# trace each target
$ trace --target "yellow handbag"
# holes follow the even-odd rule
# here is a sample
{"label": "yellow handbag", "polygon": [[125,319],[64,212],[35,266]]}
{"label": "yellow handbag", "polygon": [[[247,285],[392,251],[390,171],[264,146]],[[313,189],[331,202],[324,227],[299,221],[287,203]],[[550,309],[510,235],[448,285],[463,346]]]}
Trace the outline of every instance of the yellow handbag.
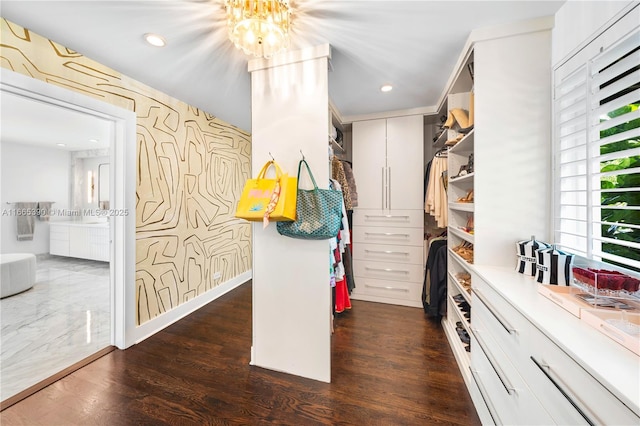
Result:
{"label": "yellow handbag", "polygon": [[[291,221],[296,220],[297,178],[284,174],[278,164],[274,161],[270,161],[265,164],[256,178],[247,180],[237,206],[235,217],[253,221],[263,221],[267,225],[269,221]],[[272,164],[275,170],[276,178],[266,178],[266,173]]]}

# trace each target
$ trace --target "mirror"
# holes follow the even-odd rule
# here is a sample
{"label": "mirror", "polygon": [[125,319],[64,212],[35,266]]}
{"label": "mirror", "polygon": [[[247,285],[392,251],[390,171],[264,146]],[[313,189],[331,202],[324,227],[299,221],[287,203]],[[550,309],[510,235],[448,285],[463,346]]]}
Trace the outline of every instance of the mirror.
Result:
{"label": "mirror", "polygon": [[105,210],[109,210],[109,180],[110,182],[109,173],[109,163],[103,163],[99,164],[98,171],[98,205],[100,209]]}

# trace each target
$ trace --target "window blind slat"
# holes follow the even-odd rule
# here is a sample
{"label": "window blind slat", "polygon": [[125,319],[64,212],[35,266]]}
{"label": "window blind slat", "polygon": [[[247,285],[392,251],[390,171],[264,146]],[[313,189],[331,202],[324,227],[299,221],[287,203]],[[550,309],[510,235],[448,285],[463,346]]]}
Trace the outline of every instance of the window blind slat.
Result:
{"label": "window blind slat", "polygon": [[615,82],[599,90],[592,89],[593,101],[599,103],[603,100],[623,90],[627,89],[640,82],[640,69]]}
{"label": "window blind slat", "polygon": [[634,148],[632,149],[623,150],[602,155],[594,157],[593,156],[593,160],[600,163],[620,159],[636,156],[640,156],[640,148]]}
{"label": "window blind slat", "polygon": [[625,73],[637,66],[639,62],[636,55],[630,55],[609,68],[608,68],[596,76],[592,80],[592,87],[598,87],[603,85],[608,82]]}
{"label": "window blind slat", "polygon": [[598,124],[593,125],[592,128],[597,131],[604,131],[622,124],[626,123],[635,119],[640,118],[640,109],[609,119],[605,119],[605,121],[600,121],[604,117],[593,117],[593,120],[597,120]]}
{"label": "window blind slat", "polygon": [[597,139],[593,142],[600,146],[606,145],[613,142],[623,141],[624,140],[640,137],[640,127],[633,129],[624,132],[618,133],[601,139]]}
{"label": "window blind slat", "polygon": [[594,237],[594,241],[595,240],[611,244],[638,249],[640,249],[640,243],[635,243],[630,241],[614,239],[605,237]]}
{"label": "window blind slat", "polygon": [[604,104],[602,106],[598,106],[600,102],[594,103],[592,101],[592,114],[595,114],[597,116],[605,115],[622,107],[638,101],[640,100],[640,89],[637,89],[623,96],[619,97]]}
{"label": "window blind slat", "polygon": [[594,221],[593,223],[597,225],[618,226],[631,228],[640,230],[640,225],[631,224],[623,223],[619,223],[603,221]]}
{"label": "window blind slat", "polygon": [[594,250],[593,255],[601,258],[610,260],[636,269],[640,269],[640,261],[635,260],[628,258],[619,256],[601,251],[602,250]]}

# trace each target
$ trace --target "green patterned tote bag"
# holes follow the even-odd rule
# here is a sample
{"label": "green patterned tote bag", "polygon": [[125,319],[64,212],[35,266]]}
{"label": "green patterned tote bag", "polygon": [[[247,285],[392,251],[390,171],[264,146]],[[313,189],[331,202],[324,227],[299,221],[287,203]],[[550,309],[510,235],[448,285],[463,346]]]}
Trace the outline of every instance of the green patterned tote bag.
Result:
{"label": "green patterned tote bag", "polygon": [[[336,237],[339,232],[342,219],[342,209],[343,197],[341,191],[318,188],[313,175],[305,159],[299,161],[296,214],[297,220],[290,222],[277,222],[277,229],[280,234],[291,238],[311,240],[322,240]],[[300,189],[299,185],[301,168],[304,163],[313,183],[314,188],[310,190]]]}

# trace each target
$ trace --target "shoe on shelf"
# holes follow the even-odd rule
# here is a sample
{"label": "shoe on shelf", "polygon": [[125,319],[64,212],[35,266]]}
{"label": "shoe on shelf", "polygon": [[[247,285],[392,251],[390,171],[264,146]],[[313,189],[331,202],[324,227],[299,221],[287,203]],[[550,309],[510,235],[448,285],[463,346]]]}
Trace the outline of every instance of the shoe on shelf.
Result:
{"label": "shoe on shelf", "polygon": [[468,133],[472,130],[473,130],[474,126],[472,123],[470,126],[463,128],[459,129],[458,132],[463,134],[467,134]]}

